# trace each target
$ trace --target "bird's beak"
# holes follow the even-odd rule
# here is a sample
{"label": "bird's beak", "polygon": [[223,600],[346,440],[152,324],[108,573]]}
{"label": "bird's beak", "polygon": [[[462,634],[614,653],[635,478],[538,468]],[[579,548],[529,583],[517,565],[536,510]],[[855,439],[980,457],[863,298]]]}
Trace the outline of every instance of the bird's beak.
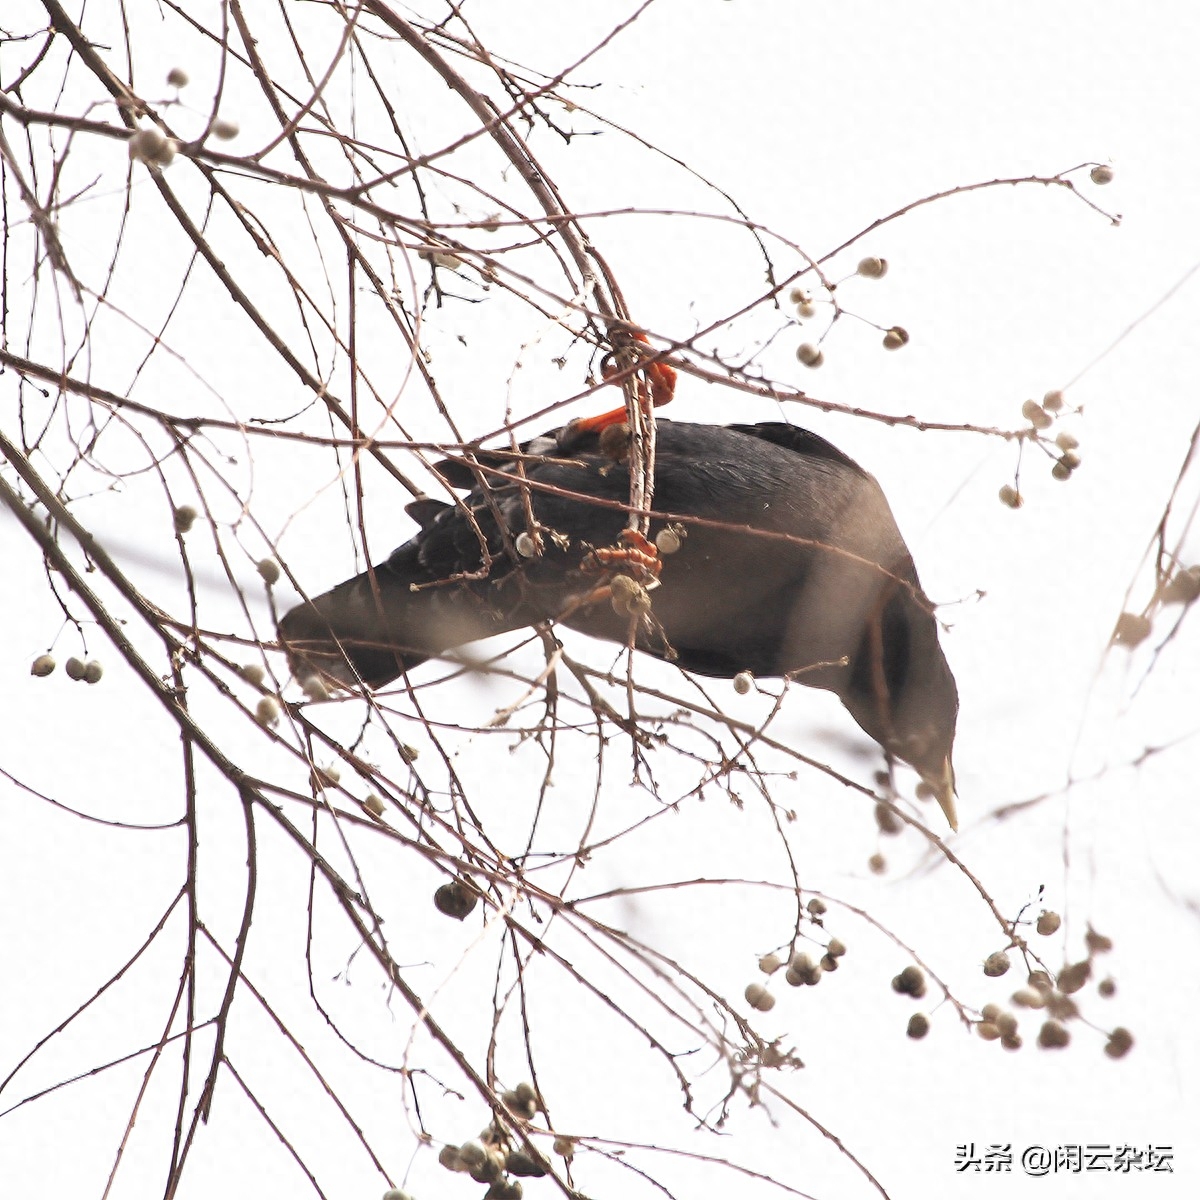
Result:
{"label": "bird's beak", "polygon": [[948,755],[939,770],[923,776],[926,782],[933,790],[936,798],[952,830],[957,831],[958,825],[955,798],[955,781],[953,767]]}

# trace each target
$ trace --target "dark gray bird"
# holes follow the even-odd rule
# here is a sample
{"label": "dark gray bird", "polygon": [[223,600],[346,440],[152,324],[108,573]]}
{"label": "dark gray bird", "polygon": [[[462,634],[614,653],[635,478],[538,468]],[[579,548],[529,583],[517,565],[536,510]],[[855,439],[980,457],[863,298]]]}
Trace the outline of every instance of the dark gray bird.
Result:
{"label": "dark gray bird", "polygon": [[[487,487],[466,459],[441,463],[442,478],[467,494],[455,505],[420,499],[407,507],[421,529],[382,564],[287,612],[278,628],[297,676],[379,688],[422,662],[468,642],[549,619],[600,639],[627,644],[706,676],[785,676],[835,693],[863,730],[890,754],[911,764],[933,789],[952,827],[956,827],[952,754],[958,704],[956,685],[939,643],[937,624],[891,510],[875,479],[828,441],[784,422],[720,427],[659,420],[651,537],[672,553],[655,554],[652,545],[620,541],[628,520],[629,475],[617,432],[580,421],[526,444],[521,483],[512,455],[478,450],[471,457],[486,470]],[[535,554],[526,527],[529,507],[542,534],[543,552]]]}

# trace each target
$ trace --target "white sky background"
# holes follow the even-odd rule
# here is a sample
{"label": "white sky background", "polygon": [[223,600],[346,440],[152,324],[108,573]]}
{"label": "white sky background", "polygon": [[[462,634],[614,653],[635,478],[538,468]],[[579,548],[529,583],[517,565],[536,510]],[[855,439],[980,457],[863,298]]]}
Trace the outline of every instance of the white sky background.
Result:
{"label": "white sky background", "polygon": [[[683,378],[670,419],[796,421],[828,437],[878,476],[950,631],[943,640],[963,697],[956,755],[963,831],[949,842],[1009,918],[1046,885],[1045,905],[1065,913],[1064,933],[1038,942],[1052,968],[1078,958],[1088,922],[1116,941],[1098,968],[1117,978],[1115,999],[1085,989],[1069,1049],[1042,1053],[1028,1013],[1018,1054],[972,1037],[945,1004],[921,1044],[902,1036],[911,1004],[888,987],[907,956],[848,915],[828,923],[851,947],[843,968],[815,989],[787,989],[754,1027],[795,1047],[807,1068],[777,1080],[900,1200],[949,1192],[958,1143],[1173,1145],[1174,1175],[973,1177],[960,1187],[991,1196],[1193,1196],[1200,1181],[1197,1000],[1197,649],[1194,610],[1167,642],[1181,609],[1160,610],[1152,640],[1135,653],[1105,651],[1117,613],[1150,600],[1154,574],[1145,556],[1197,423],[1199,280],[1170,292],[1200,261],[1200,88],[1194,65],[1200,18],[1193,4],[826,5],[662,1],[576,74],[563,94],[637,133],[731,193],[751,218],[818,257],[906,203],[957,186],[1111,160],[1117,174],[1107,189],[1070,177],[1119,227],[1061,188],[1024,185],[947,198],[873,232],[825,268],[836,281],[868,252],[890,260],[883,281],[848,280],[838,296],[857,315],[912,334],[902,353],[884,353],[877,330],[847,315],[832,329],[818,373],[796,364],[795,345],[825,332],[821,315],[800,330],[768,306],[696,346],[824,401],[928,421],[1017,430],[1023,400],[1064,386],[1085,463],[1066,485],[1027,446],[1019,513],[996,500],[1017,465],[1016,445],[993,436],[927,431],[759,400]],[[133,951],[183,880],[182,834],[112,829],[63,814],[0,776],[0,1078]],[[28,663],[51,643],[60,662],[83,647],[48,593],[37,550],[10,518],[0,520],[0,605],[11,630],[0,648],[0,767],[63,805],[135,825],[179,820],[179,735],[95,630],[86,647],[109,668],[98,687],[29,678]],[[112,304],[71,373],[172,411],[285,417],[312,399],[230,308],[201,265],[145,374],[130,388],[134,368],[178,292],[187,254],[139,166]],[[778,1127],[737,1099],[724,1139],[694,1133],[664,1061],[546,971],[532,1037],[557,1128],[729,1158],[813,1197],[877,1195],[843,1155],[775,1102]],[[963,875],[925,855],[916,834],[884,843],[890,874],[869,875],[875,823],[863,798],[804,770],[773,793],[799,816],[787,832],[805,885],[866,909],[926,958],[967,1006],[1006,1000],[1022,973],[985,981],[978,963],[1001,943],[996,925]],[[483,1102],[422,1100],[436,1148],[415,1154],[400,1081],[340,1055],[308,998],[304,952],[307,863],[260,820],[258,900],[247,968],[344,1091],[393,1178],[420,1199],[482,1195],[482,1187],[437,1167],[436,1145],[473,1136],[487,1119]],[[467,269],[458,291],[484,303],[429,310],[423,345],[460,429],[470,438],[585,390],[588,360],[555,323],[480,287]],[[763,259],[746,232],[727,220],[637,212],[585,222],[642,324],[682,342],[763,293]],[[441,877],[413,855],[354,827],[354,849],[411,983],[473,1052],[485,1044],[499,937],[475,916],[452,929],[427,901]],[[739,810],[718,789],[603,849],[569,887],[573,896],[708,876],[787,882],[787,866],[764,806],[747,783]],[[627,897],[594,912],[698,973],[738,1007],[759,955],[788,939],[792,900],[780,889],[727,885]],[[141,1077],[126,1067],[0,1117],[0,1195],[100,1195]],[[262,442],[226,439],[233,486],[306,589],[315,594],[360,567],[328,452]],[[712,189],[614,133],[563,140],[539,129],[531,144],[575,211],[731,212]],[[231,1052],[335,1196],[376,1197],[386,1185],[249,1002],[231,1027]],[[179,921],[146,962],[0,1094],[0,1113],[28,1094],[151,1042],[166,1022],[183,944]],[[83,470],[68,482],[76,513],[155,602],[186,618],[186,593],[162,487],[141,476],[113,491]],[[313,976],[320,999],[365,1050],[392,1064],[403,1058],[412,1018],[365,957],[346,928],[327,902],[317,902]],[[226,1077],[179,1195],[306,1195],[305,1182]],[[495,3],[464,8],[488,48],[552,76],[599,41],[634,6]],[[462,736],[448,742],[488,825],[519,850],[543,762],[509,736]],[[100,176],[97,196],[60,214],[67,252],[80,278],[100,290],[124,193],[124,146],[82,137],[70,161],[78,186]],[[240,913],[246,851],[237,798],[202,766],[202,902],[208,925],[231,945]],[[218,58],[149,4],[129,8],[142,95],[166,98],[165,71],[178,63],[194,80],[183,98],[204,110]],[[794,689],[774,734],[867,783],[876,764],[833,698]],[[418,438],[449,438],[363,289],[359,358]],[[164,1069],[144,1104],[112,1196],[159,1195],[178,1081]],[[454,99],[398,48],[395,89],[412,103],[399,117],[417,152],[429,152],[470,125]],[[205,686],[192,700],[239,764],[304,792],[304,772]],[[577,739],[559,763],[545,818],[547,846],[581,838],[595,772],[593,743]],[[288,297],[216,217],[212,236],[305,361],[313,360]],[[216,514],[260,636],[272,628],[252,563],[268,549],[209,479]],[[433,713],[473,726],[522,693],[515,681],[466,679],[428,690]],[[785,1194],[693,1162],[639,1153],[632,1158],[685,1196]],[[628,789],[628,748],[610,740],[597,828],[617,831],[659,810],[645,791]],[[201,522],[189,539],[207,628],[247,630]],[[376,561],[411,532],[400,487],[368,466],[366,527]],[[275,132],[256,92],[235,72],[224,111],[243,127],[231,150],[252,153]],[[56,305],[43,273],[35,338],[6,349],[61,366]],[[661,1194],[581,1154],[577,1183],[591,1197]],[[293,214],[270,227],[285,256],[321,288],[310,231]],[[519,1022],[508,1016],[496,1058],[503,1087],[522,1079]],[[494,153],[482,148],[453,168],[508,196]],[[709,690],[731,714],[761,719],[770,703],[714,681]],[[1119,1063],[1100,1052],[1110,1027],[1128,1025],[1138,1045]],[[397,737],[418,745],[432,779],[437,758],[415,720],[396,717]],[[0,422],[14,437],[18,378],[0,377]],[[315,719],[352,739],[362,712],[347,704]],[[0,18],[7,29],[38,29],[40,6],[22,1]],[[59,103],[73,115],[98,96],[77,72]],[[685,695],[673,669],[638,663],[640,679]],[[1168,540],[1179,538],[1197,491],[1193,475],[1177,502]],[[693,776],[663,761],[663,798],[683,796]],[[577,940],[571,952],[624,1000],[629,996]],[[178,159],[167,179],[200,207],[204,197]],[[344,320],[344,258],[329,244],[337,313]],[[420,1036],[414,1059],[463,1086]],[[348,372],[322,348],[318,363],[343,395]],[[600,668],[614,655],[573,638],[567,648]],[[174,502],[196,502],[196,488],[171,464]],[[258,186],[249,190],[263,213],[296,213]],[[433,189],[440,213],[470,193],[447,184]],[[549,104],[565,127],[597,129],[589,117]],[[66,288],[57,289],[74,347],[80,326]],[[1041,796],[1044,802],[998,823],[997,807]],[[799,261],[776,243],[780,279]],[[1200,536],[1190,535],[1181,557],[1200,562]],[[613,400],[591,396],[560,419]],[[719,1095],[720,1066],[698,1088]],[[492,212],[474,197],[464,221]],[[169,111],[185,134],[200,120]],[[536,1179],[525,1196],[556,1194]]]}

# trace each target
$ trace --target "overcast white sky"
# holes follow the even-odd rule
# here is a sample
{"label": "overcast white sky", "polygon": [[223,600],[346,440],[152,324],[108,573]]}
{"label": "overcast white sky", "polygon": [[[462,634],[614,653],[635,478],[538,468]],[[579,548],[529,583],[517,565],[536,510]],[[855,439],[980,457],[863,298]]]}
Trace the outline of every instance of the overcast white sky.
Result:
{"label": "overcast white sky", "polygon": [[[962,831],[949,844],[1009,918],[1038,894],[1066,917],[1063,934],[1041,941],[1051,967],[1078,958],[1089,923],[1116,943],[1097,967],[1118,982],[1112,1000],[1085,989],[1069,1049],[1041,1053],[1029,1013],[1017,1054],[972,1037],[944,1004],[924,1043],[902,1036],[911,1004],[888,987],[908,955],[846,911],[829,928],[852,947],[841,970],[814,989],[786,989],[754,1027],[796,1049],[806,1069],[775,1081],[866,1165],[894,1200],[936,1195],[1194,1197],[1200,1184],[1197,920],[1197,641],[1194,611],[1158,610],[1153,638],[1135,653],[1105,651],[1117,614],[1150,601],[1154,575],[1147,554],[1197,421],[1200,224],[1199,10],[1187,2],[972,5],[661,0],[567,81],[576,112],[547,100],[562,129],[599,130],[585,107],[630,130],[731,194],[750,219],[817,258],[909,203],[953,187],[1111,162],[1110,186],[1070,176],[1119,226],[1062,188],[1028,184],[948,197],[879,228],[825,266],[840,281],[865,253],[888,258],[887,278],[841,284],[844,306],[817,373],[796,364],[795,345],[825,332],[764,304],[729,327],[723,320],[764,293],[763,258],[718,193],[620,135],[531,138],[545,170],[584,223],[645,327],[696,348],[835,404],[930,422],[1016,430],[1022,401],[1064,387],[1084,466],[1065,484],[1027,447],[1017,513],[996,500],[1019,463],[1016,445],[997,436],[919,429],[758,399],[684,378],[669,418],[719,422],[788,419],[819,431],[878,476],[948,629],[943,641],[962,693],[956,761]],[[65,627],[36,548],[13,519],[0,515],[0,605],[9,627],[0,656],[0,1020],[0,1079],[134,951],[184,879],[184,836],[88,823],[31,794],[126,825],[171,825],[182,813],[178,733],[96,629]],[[578,896],[708,877],[755,882],[637,894],[586,907],[738,1001],[760,955],[789,937],[788,867],[770,813],[748,784],[741,809],[720,792],[685,801],[696,767],[655,760],[671,815],[629,781],[628,749],[612,738],[592,837],[647,822],[552,883]],[[723,1137],[694,1133],[665,1060],[539,961],[530,972],[539,1081],[560,1129],[678,1149],[629,1159],[685,1196],[782,1194],[685,1156],[727,1157],[806,1195],[840,1200],[879,1193],[838,1149],[775,1100],[767,1113],[736,1099]],[[198,265],[150,366],[134,376],[185,279],[187,251],[139,166],[109,299],[71,373],[176,413],[287,417],[312,401]],[[120,1068],[8,1111],[27,1095],[153,1042],[167,1024],[184,944],[180,916],[120,985],[0,1091],[0,1194],[101,1196],[145,1064]],[[892,870],[876,878],[865,863],[877,846],[869,804],[832,781],[807,771],[773,781],[773,800],[798,814],[786,835],[804,885],[864,910],[924,956],[968,1006],[1006,1000],[1021,973],[985,981],[978,964],[1000,942],[996,925],[967,876],[926,854],[916,835],[883,844]],[[258,896],[246,969],[329,1072],[390,1171],[417,1199],[482,1195],[482,1187],[437,1167],[436,1146],[474,1136],[487,1118],[481,1101],[421,1093],[435,1148],[417,1153],[400,1076],[352,1061],[311,1004],[305,965],[308,862],[260,820]],[[208,457],[234,490],[203,480],[259,634],[272,628],[253,565],[272,541],[310,594],[359,569],[334,459],[322,450],[217,436]],[[421,343],[459,429],[472,438],[584,390],[588,361],[555,321],[482,290],[468,268],[458,290],[471,301],[428,310]],[[440,877],[409,850],[351,827],[355,857],[398,959],[433,1012],[482,1061],[501,935],[477,917],[451,929],[427,902]],[[110,489],[103,468],[142,461],[134,438],[109,428],[100,467],[77,466],[65,486],[75,511],[154,602],[189,619],[168,500],[151,474]],[[231,1029],[231,1056],[335,1197],[378,1197],[387,1186],[268,1023],[246,1002]],[[426,1067],[455,1089],[465,1085],[413,1026],[327,898],[317,899],[312,946],[314,990],[342,1032],[379,1061]],[[179,1195],[302,1195],[309,1186],[226,1076]],[[490,51],[554,76],[637,8],[632,4],[551,5],[505,1],[462,9]],[[501,846],[520,852],[544,765],[531,742],[445,731],[450,761]],[[59,215],[66,251],[80,279],[100,293],[126,195],[123,145],[77,134],[70,179],[95,190]],[[1172,1146],[1175,1172],[1030,1177],[1020,1170],[957,1183],[956,1147],[968,1144]],[[167,114],[186,135],[198,127],[216,81],[219,53],[156,4],[126,5],[141,95],[159,101],[172,65],[188,70],[190,113]],[[8,351],[62,367],[59,322],[81,343],[70,292],[32,279],[23,208],[9,171]],[[207,926],[231,945],[241,912],[247,850],[237,798],[201,764],[202,862],[197,883]],[[346,363],[290,298],[217,212],[209,233],[301,357],[345,393]],[[867,783],[876,765],[833,698],[794,689],[773,729],[777,737]],[[376,45],[414,153],[436,150],[472,120],[403,48]],[[358,354],[416,438],[450,438],[363,285]],[[112,1196],[159,1195],[179,1083],[165,1070],[145,1100]],[[594,743],[566,737],[541,827],[544,848],[577,845],[593,804]],[[192,701],[245,769],[304,792],[304,773],[205,684]],[[61,64],[34,77],[19,98],[28,107],[118,121],[87,73]],[[523,689],[496,678],[452,681],[422,693],[432,718],[476,726]],[[308,226],[265,188],[245,185],[283,256],[318,294],[323,282]],[[207,630],[250,629],[207,534],[188,537]],[[376,560],[411,533],[402,488],[368,466],[363,524]],[[232,152],[258,151],[278,130],[243,72],[230,71],[224,111],[242,126]],[[581,1153],[575,1179],[593,1197],[657,1195],[645,1181]],[[7,437],[28,440],[37,400],[10,369],[0,379],[0,422]],[[445,772],[404,696],[394,697],[395,727],[432,788]],[[446,164],[482,187],[530,202],[482,148]],[[1167,546],[1200,563],[1200,537],[1185,528],[1199,491],[1193,470],[1174,506]],[[581,937],[561,944],[622,1003],[646,1006]],[[287,3],[320,73],[337,44],[315,8]],[[432,183],[432,208],[476,221],[493,211],[465,185]],[[509,1013],[495,1054],[504,1087],[522,1078],[520,1021]],[[346,330],[344,254],[328,243],[324,306]],[[119,31],[88,7],[86,30],[122,77]],[[702,1051],[679,1060],[704,1095],[719,1095],[724,1075]],[[728,712],[756,720],[771,704],[713,682],[709,691]],[[93,689],[64,678],[69,654],[104,660],[106,677]],[[40,4],[18,0],[0,18],[12,34],[45,25]],[[166,176],[202,218],[205,192],[181,158]],[[37,465],[60,482],[66,426],[57,420]],[[1104,1031],[1128,1025],[1138,1044],[1121,1063],[1103,1056]],[[318,721],[352,742],[363,711],[344,704]],[[0,50],[0,86],[8,86],[33,52],[19,42]],[[671,668],[642,664],[642,682],[691,697]],[[207,947],[199,1013],[219,1003],[217,964]],[[329,94],[341,113],[367,83],[339,72]],[[911,344],[889,355],[868,322],[906,327]],[[363,140],[393,145],[377,113],[362,101]],[[196,502],[197,485],[168,462],[175,501]],[[59,671],[34,680],[28,664],[53,643]],[[576,639],[567,648],[599,668],[613,657]],[[395,753],[377,728],[366,735],[364,756]],[[802,260],[775,240],[781,275]],[[22,127],[0,116],[21,161]],[[346,866],[329,827],[320,848]],[[1000,806],[1042,800],[998,822]],[[536,675],[537,647],[513,661]],[[213,26],[217,6],[186,6]],[[698,1051],[677,1029],[672,1051]],[[144,653],[157,647],[129,618]],[[525,1196],[556,1194],[534,1179]]]}

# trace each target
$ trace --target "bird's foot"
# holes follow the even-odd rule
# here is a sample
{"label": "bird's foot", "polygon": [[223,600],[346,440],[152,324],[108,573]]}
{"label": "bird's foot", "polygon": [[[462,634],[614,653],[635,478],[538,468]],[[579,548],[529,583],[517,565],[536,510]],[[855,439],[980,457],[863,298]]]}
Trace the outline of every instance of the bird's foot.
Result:
{"label": "bird's foot", "polygon": [[622,573],[632,577],[637,582],[644,585],[656,584],[663,568],[656,545],[637,530],[626,528],[619,535],[620,546],[593,549],[582,561],[581,568],[585,571]]}
{"label": "bird's foot", "polygon": [[[605,356],[601,364],[601,376],[607,382],[621,383],[633,372],[640,369],[642,377],[637,379],[636,392],[639,405],[644,413],[668,403],[674,398],[678,375],[675,367],[665,360],[652,361],[639,369],[638,364],[651,350],[646,334],[639,331],[630,331],[618,342],[615,334],[613,339],[618,348]],[[596,433],[626,421],[628,415],[627,408],[622,407],[591,417],[578,418],[571,423],[573,430]],[[636,356],[633,366],[622,365],[617,361],[620,352],[633,350]]]}

